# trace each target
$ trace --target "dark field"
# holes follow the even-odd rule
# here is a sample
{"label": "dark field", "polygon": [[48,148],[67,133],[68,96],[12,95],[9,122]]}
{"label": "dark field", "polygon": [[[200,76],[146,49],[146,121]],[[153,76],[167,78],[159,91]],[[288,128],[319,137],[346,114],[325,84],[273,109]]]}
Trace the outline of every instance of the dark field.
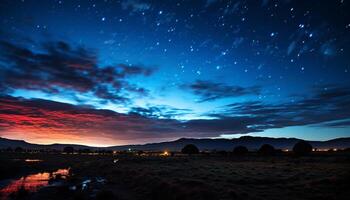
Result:
{"label": "dark field", "polygon": [[[18,178],[24,175],[33,174],[44,171],[52,171],[70,167],[70,176],[54,186],[43,187],[36,192],[23,191],[19,194],[13,194],[5,198],[22,199],[116,199],[171,199],[193,199],[285,199],[347,199],[350,195],[350,154],[343,152],[335,152],[331,153],[317,153],[304,157],[296,157],[292,155],[262,156],[252,154],[244,156],[214,155],[200,155],[186,156],[182,155],[168,156],[104,155],[75,155],[53,154],[0,153],[0,180]],[[24,159],[39,159],[43,162],[25,162]],[[82,182],[88,180],[84,186]]]}

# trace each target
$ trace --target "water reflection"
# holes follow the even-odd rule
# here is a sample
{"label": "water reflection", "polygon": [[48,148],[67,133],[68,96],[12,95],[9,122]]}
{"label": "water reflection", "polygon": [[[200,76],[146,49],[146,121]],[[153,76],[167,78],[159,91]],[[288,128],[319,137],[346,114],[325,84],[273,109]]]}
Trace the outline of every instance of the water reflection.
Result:
{"label": "water reflection", "polygon": [[55,180],[59,180],[66,179],[69,175],[70,168],[67,169],[60,169],[56,171],[52,172],[46,172],[34,174],[22,177],[19,179],[10,181],[4,188],[0,189],[0,199],[7,199],[11,194],[23,189],[30,192],[34,192],[41,188],[52,184]]}

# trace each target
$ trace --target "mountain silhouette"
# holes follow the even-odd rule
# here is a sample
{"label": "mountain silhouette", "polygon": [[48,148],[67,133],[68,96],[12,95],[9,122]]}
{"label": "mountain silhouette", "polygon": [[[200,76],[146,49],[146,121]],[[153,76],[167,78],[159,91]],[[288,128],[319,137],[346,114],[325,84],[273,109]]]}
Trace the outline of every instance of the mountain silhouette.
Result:
{"label": "mountain silhouette", "polygon": [[[21,147],[27,149],[52,149],[61,150],[67,146],[71,146],[77,149],[84,149],[88,148],[93,150],[96,149],[117,150],[119,151],[131,149],[134,150],[163,151],[163,150],[178,151],[182,148],[187,144],[193,144],[197,146],[200,150],[222,150],[231,151],[234,147],[239,146],[246,146],[250,150],[257,150],[261,145],[265,144],[269,144],[273,146],[277,149],[292,149],[293,147],[300,139],[294,138],[279,138],[261,137],[243,136],[243,137],[232,139],[205,139],[183,138],[173,141],[156,143],[152,143],[132,145],[127,145],[104,147],[95,147],[82,145],[72,144],[58,144],[42,145],[29,143],[25,141],[21,140],[15,140],[3,138],[0,137],[0,148],[3,149],[11,147],[12,148]],[[341,149],[350,147],[350,137],[345,138],[339,138],[326,141],[307,141],[315,148],[326,148],[324,149],[334,148]]]}

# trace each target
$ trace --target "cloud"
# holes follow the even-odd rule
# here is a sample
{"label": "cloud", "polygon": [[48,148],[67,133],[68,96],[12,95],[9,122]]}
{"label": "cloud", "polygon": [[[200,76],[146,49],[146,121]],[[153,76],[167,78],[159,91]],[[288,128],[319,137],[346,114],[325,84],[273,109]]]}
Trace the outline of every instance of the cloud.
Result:
{"label": "cloud", "polygon": [[[279,128],[291,126],[298,126],[325,123],[340,120],[345,120],[350,118],[350,88],[346,87],[333,86],[321,87],[314,90],[311,97],[307,97],[291,102],[287,103],[271,104],[258,101],[252,102],[236,103],[228,105],[225,112],[220,115],[231,115],[248,116],[262,119],[263,123],[251,124],[255,127],[257,127],[263,130],[270,128]],[[331,126],[339,123],[329,123],[331,124],[324,124],[324,126]],[[339,122],[340,125],[347,125],[347,122]]]}
{"label": "cloud", "polygon": [[8,136],[37,141],[39,137],[46,141],[51,140],[58,142],[68,138],[70,142],[86,143],[90,141],[100,144],[118,144],[144,142],[154,142],[168,140],[183,137],[217,137],[223,134],[241,134],[259,132],[273,128],[280,128],[294,126],[322,124],[329,127],[343,127],[349,125],[350,113],[350,88],[330,86],[325,89],[316,89],[311,96],[289,103],[265,103],[258,101],[252,102],[236,103],[228,105],[221,111],[211,114],[212,119],[177,120],[170,117],[179,114],[186,114],[191,111],[164,106],[144,108],[134,108],[128,113],[120,113],[109,110],[98,109],[87,105],[75,105],[40,99],[27,99],[9,96],[0,96],[0,136]]}
{"label": "cloud", "polygon": [[170,106],[162,105],[158,105],[156,106],[150,106],[146,108],[139,107],[135,107],[131,108],[130,113],[133,113],[148,117],[155,118],[168,118],[168,119],[193,113],[191,109],[183,109],[175,108]]}
{"label": "cloud", "polygon": [[350,127],[350,119],[345,119],[347,120],[336,121],[323,124],[323,126],[325,126],[335,128],[339,128]]}
{"label": "cloud", "polygon": [[253,87],[245,87],[237,86],[225,85],[221,83],[217,83],[209,81],[207,81],[197,80],[197,81],[191,84],[187,85],[182,85],[182,87],[190,90],[201,98],[198,102],[202,102],[211,101],[224,98],[237,97],[247,95],[258,95],[260,92],[260,87],[255,86]]}
{"label": "cloud", "polygon": [[127,10],[127,9],[131,9],[134,12],[140,12],[148,10],[151,8],[151,4],[144,2],[143,2],[139,0],[125,0],[121,2],[122,9]]}
{"label": "cloud", "polygon": [[[44,135],[47,140],[54,138],[58,141],[63,138],[76,138],[79,137],[86,141],[90,138],[94,138],[97,141],[108,139],[117,143],[126,140],[134,140],[148,138],[161,138],[168,137],[173,131],[170,130],[176,129],[175,121],[171,120],[162,120],[149,118],[136,114],[128,114],[118,113],[110,110],[96,109],[90,106],[79,105],[75,105],[40,99],[27,99],[8,96],[2,96],[0,99],[0,125],[1,129],[0,134],[12,134],[27,133],[23,138],[29,137],[32,139]],[[72,142],[77,142],[73,139]]]}
{"label": "cloud", "polygon": [[254,119],[235,117],[210,120],[197,120],[181,121],[174,119],[165,118],[160,118],[157,113],[161,113],[165,116],[188,112],[189,110],[176,109],[167,107],[151,108],[142,110],[138,108],[129,113],[118,113],[110,110],[96,109],[92,106],[80,105],[75,105],[40,99],[30,99],[8,96],[0,96],[0,136],[5,136],[18,137],[32,141],[37,141],[37,137],[44,137],[45,141],[50,140],[58,142],[65,138],[70,138],[70,142],[81,142],[78,140],[100,142],[106,140],[110,143],[118,144],[123,143],[143,141],[158,141],[181,137],[213,137],[218,136],[222,133],[238,133],[255,131],[246,127]]}
{"label": "cloud", "polygon": [[127,93],[132,92],[142,92],[146,93],[146,89],[140,88],[127,82],[128,77],[140,75],[145,76],[152,75],[153,69],[142,66],[135,66],[120,64],[113,66],[99,66],[96,52],[92,50],[79,46],[75,47],[63,41],[53,42],[47,42],[38,46],[34,49],[4,41],[0,41],[0,88],[3,93],[8,93],[17,89],[36,90],[48,93],[59,93],[63,90],[68,90],[83,94],[90,93],[101,99],[121,103],[128,102]]}

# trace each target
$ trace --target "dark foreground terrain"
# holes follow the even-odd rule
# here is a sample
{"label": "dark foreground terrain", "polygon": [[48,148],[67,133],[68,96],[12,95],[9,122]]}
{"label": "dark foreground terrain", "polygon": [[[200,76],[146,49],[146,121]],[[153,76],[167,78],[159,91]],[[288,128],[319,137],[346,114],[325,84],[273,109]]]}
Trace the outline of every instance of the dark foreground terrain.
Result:
{"label": "dark foreground terrain", "polygon": [[[346,199],[350,196],[350,154],[345,152],[317,153],[304,157],[297,157],[288,154],[275,156],[261,156],[253,154],[242,156],[218,155],[197,155],[187,156],[183,155],[167,156],[113,155],[83,155],[51,154],[37,153],[33,154],[25,153],[0,153],[0,173],[1,199],[66,199],[106,199],[141,199],[193,200],[233,199]],[[34,189],[24,187],[10,194],[3,189],[12,181],[17,180],[24,181],[23,177],[41,172],[52,172],[60,169],[69,169],[69,176],[51,173],[48,185]],[[34,179],[31,177],[26,181]],[[44,174],[40,174],[41,179]]]}

